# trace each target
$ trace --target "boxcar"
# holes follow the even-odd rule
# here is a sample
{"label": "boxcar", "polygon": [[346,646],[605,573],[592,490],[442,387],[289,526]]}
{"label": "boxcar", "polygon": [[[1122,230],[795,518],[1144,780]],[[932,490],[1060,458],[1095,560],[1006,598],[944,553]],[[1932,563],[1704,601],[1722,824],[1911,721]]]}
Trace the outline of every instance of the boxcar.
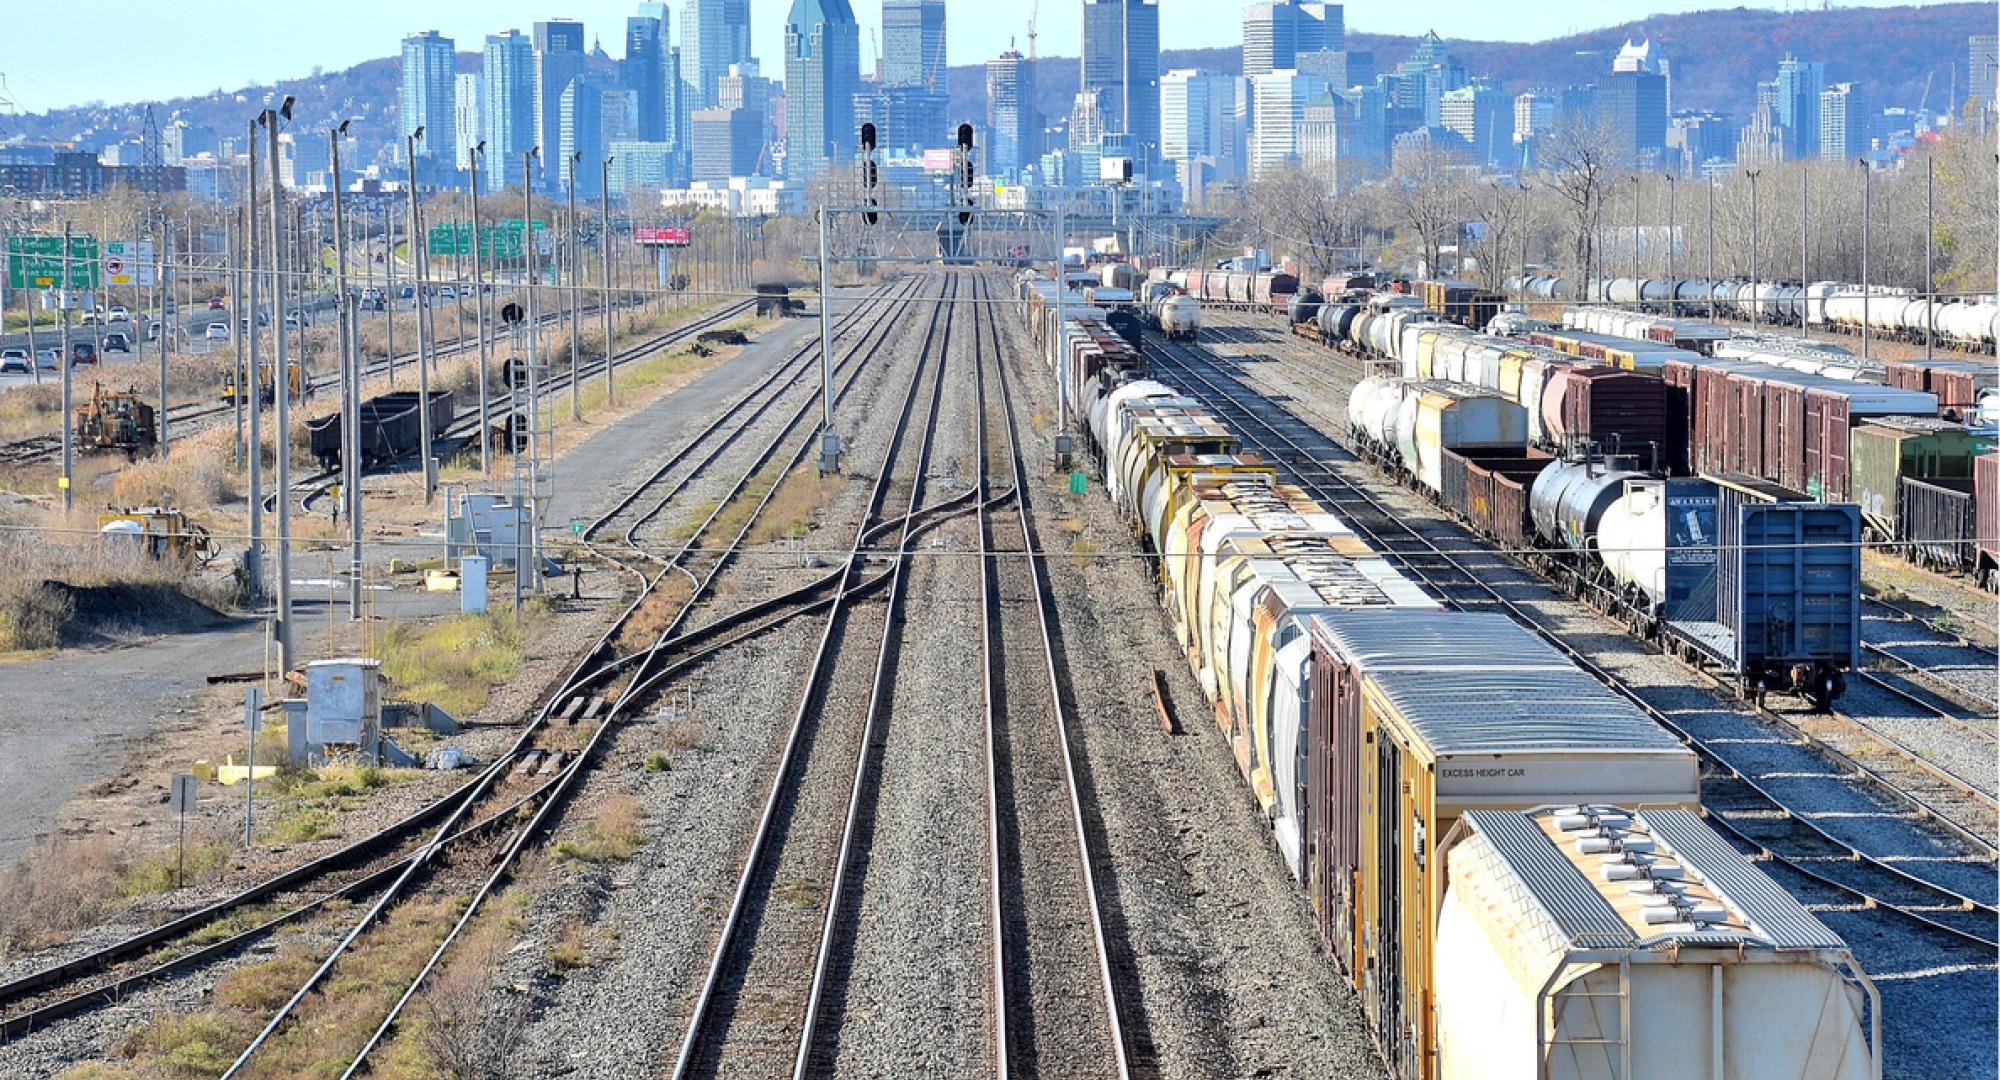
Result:
{"label": "boxcar", "polygon": [[1975,463],[1975,521],[1977,538],[1975,544],[1975,576],[1985,587],[1992,589],[2000,585],[2000,454],[1987,453],[1980,456]]}
{"label": "boxcar", "polygon": [[1959,424],[1930,418],[1885,417],[1854,427],[1850,440],[1849,497],[1861,508],[1864,524],[1874,538],[1887,539],[1897,536],[1900,478],[1972,478],[1974,460],[1994,446],[1990,433],[1977,433]]}
{"label": "boxcar", "polygon": [[1693,808],[1700,798],[1696,757],[1652,720],[1568,662],[1549,646],[1502,614],[1402,611],[1338,611],[1315,617],[1306,804],[1309,834],[1321,840],[1312,850],[1308,886],[1318,932],[1351,972],[1363,972],[1361,998],[1395,1074],[1423,1077],[1434,1044],[1432,954],[1444,877],[1435,848],[1464,812],[1598,801]]}

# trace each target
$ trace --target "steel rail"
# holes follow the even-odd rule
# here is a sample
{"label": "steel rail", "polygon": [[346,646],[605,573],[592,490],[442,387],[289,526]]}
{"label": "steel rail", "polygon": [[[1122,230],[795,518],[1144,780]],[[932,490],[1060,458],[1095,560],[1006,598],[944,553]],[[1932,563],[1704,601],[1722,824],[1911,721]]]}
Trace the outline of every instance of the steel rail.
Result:
{"label": "steel rail", "polygon": [[690,1072],[700,1051],[717,990],[734,949],[744,910],[750,904],[753,885],[793,770],[805,725],[819,702],[818,688],[830,675],[830,663],[845,609],[846,584],[858,574],[865,558],[864,541],[888,488],[927,364],[921,353],[901,402],[897,423],[881,460],[851,546],[843,564],[843,587],[829,608],[794,713],[727,912],[697,996],[691,1008],[672,1074],[675,1080],[683,1080]]}

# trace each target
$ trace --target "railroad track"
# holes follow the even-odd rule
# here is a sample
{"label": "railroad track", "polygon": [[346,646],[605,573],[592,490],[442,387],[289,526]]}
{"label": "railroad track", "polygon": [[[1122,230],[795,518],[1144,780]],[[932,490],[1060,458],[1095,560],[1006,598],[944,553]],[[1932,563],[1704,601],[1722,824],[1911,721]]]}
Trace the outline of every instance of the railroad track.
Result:
{"label": "railroad track", "polygon": [[[1093,858],[1051,628],[1052,601],[1028,502],[1024,497],[981,516],[982,673],[985,704],[990,901],[994,928],[991,987],[996,1074],[1127,1077],[1132,1074],[1116,979],[1093,868]],[[1016,406],[989,304],[989,348],[980,350],[980,438],[983,455],[994,420],[1005,434],[1000,468],[1018,493],[1030,490],[1016,435]],[[983,373],[989,353],[997,400]]]}
{"label": "railroad track", "polygon": [[[256,884],[197,911],[64,962],[0,984],[0,1009],[11,1009],[0,1021],[0,1040],[10,1040],[93,1006],[120,1000],[151,983],[183,974],[236,952],[280,928],[317,913],[333,900],[359,901],[393,887],[435,852],[488,832],[517,813],[555,794],[576,758],[537,754],[539,786],[466,825],[468,810],[535,751],[534,737],[552,718],[569,723],[609,716],[603,696],[592,689],[629,665],[608,654],[616,625],[604,634],[529,723],[513,746],[467,784],[373,835]],[[785,372],[783,366],[764,383],[752,388],[683,445],[661,469],[594,524],[600,529],[670,469],[717,439],[761,391]],[[673,644],[689,657],[707,656],[775,622],[743,632],[733,623],[683,634]],[[204,942],[201,933],[228,916],[257,915],[251,928]],[[653,584],[641,574],[642,590],[618,621],[622,625],[638,608]],[[849,325],[862,323],[881,292],[849,314]],[[804,369],[791,366],[792,382]]]}
{"label": "railroad track", "polygon": [[[885,448],[841,570],[841,580],[826,615],[716,942],[694,1000],[680,1013],[684,1026],[672,1076],[714,1075],[725,1062],[777,1074],[788,1059],[799,1076],[809,1061],[830,939],[858,802],[867,797],[872,726],[879,713],[908,551],[909,532],[903,532],[888,560],[889,601],[870,612],[848,601],[871,558],[866,544],[872,526],[897,495],[912,511],[919,506],[929,468],[949,333],[939,334],[945,304],[933,304],[915,367],[901,397],[895,429]],[[921,402],[928,402],[913,462],[903,446]]]}
{"label": "railroad track", "polygon": [[[1442,598],[1504,612],[1540,636],[1690,745],[1712,772],[1737,785],[1743,800],[1709,812],[1710,822],[1758,855],[1869,907],[1878,907],[1950,942],[1991,952],[2000,946],[1995,907],[1959,888],[1923,878],[1836,836],[1778,793],[1778,782],[1732,764],[1730,752],[1698,736],[1553,631],[1464,562],[1333,467],[1333,462],[1355,460],[1344,448],[1296,417],[1271,418],[1250,393],[1223,384],[1234,380],[1215,363],[1183,345],[1149,343],[1145,351],[1186,392],[1229,420],[1248,448],[1260,452],[1367,538],[1370,544]],[[1907,804],[1912,796],[1884,782],[1877,786]],[[1752,820],[1783,823],[1767,832],[1745,823]],[[1913,841],[1909,847],[1936,850],[1936,844]],[[1850,796],[1838,795],[1831,802],[1853,802]],[[1990,852],[1976,849],[1982,866]],[[1828,776],[1838,786],[1845,778]]]}

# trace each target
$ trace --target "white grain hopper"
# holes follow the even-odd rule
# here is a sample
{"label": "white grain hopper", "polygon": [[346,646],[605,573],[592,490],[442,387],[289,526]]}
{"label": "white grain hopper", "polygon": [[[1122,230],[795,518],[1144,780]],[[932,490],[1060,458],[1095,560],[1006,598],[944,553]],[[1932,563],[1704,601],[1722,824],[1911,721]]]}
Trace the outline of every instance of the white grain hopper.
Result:
{"label": "white grain hopper", "polygon": [[1439,850],[1449,868],[1436,945],[1438,1080],[1876,1080],[1881,1071],[1880,998],[1842,941],[1689,810],[1629,810],[1589,806],[1540,809],[1534,812],[1476,811],[1463,815]]}

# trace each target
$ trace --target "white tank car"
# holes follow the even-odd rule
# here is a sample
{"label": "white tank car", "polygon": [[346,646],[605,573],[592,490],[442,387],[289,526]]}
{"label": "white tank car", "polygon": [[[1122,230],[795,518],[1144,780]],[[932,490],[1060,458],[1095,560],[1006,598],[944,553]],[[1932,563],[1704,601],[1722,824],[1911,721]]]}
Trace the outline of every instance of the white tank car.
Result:
{"label": "white tank car", "polygon": [[1183,294],[1164,298],[1157,303],[1155,319],[1164,335],[1171,340],[1191,340],[1195,338],[1201,324],[1201,310],[1199,302],[1192,297]]}

